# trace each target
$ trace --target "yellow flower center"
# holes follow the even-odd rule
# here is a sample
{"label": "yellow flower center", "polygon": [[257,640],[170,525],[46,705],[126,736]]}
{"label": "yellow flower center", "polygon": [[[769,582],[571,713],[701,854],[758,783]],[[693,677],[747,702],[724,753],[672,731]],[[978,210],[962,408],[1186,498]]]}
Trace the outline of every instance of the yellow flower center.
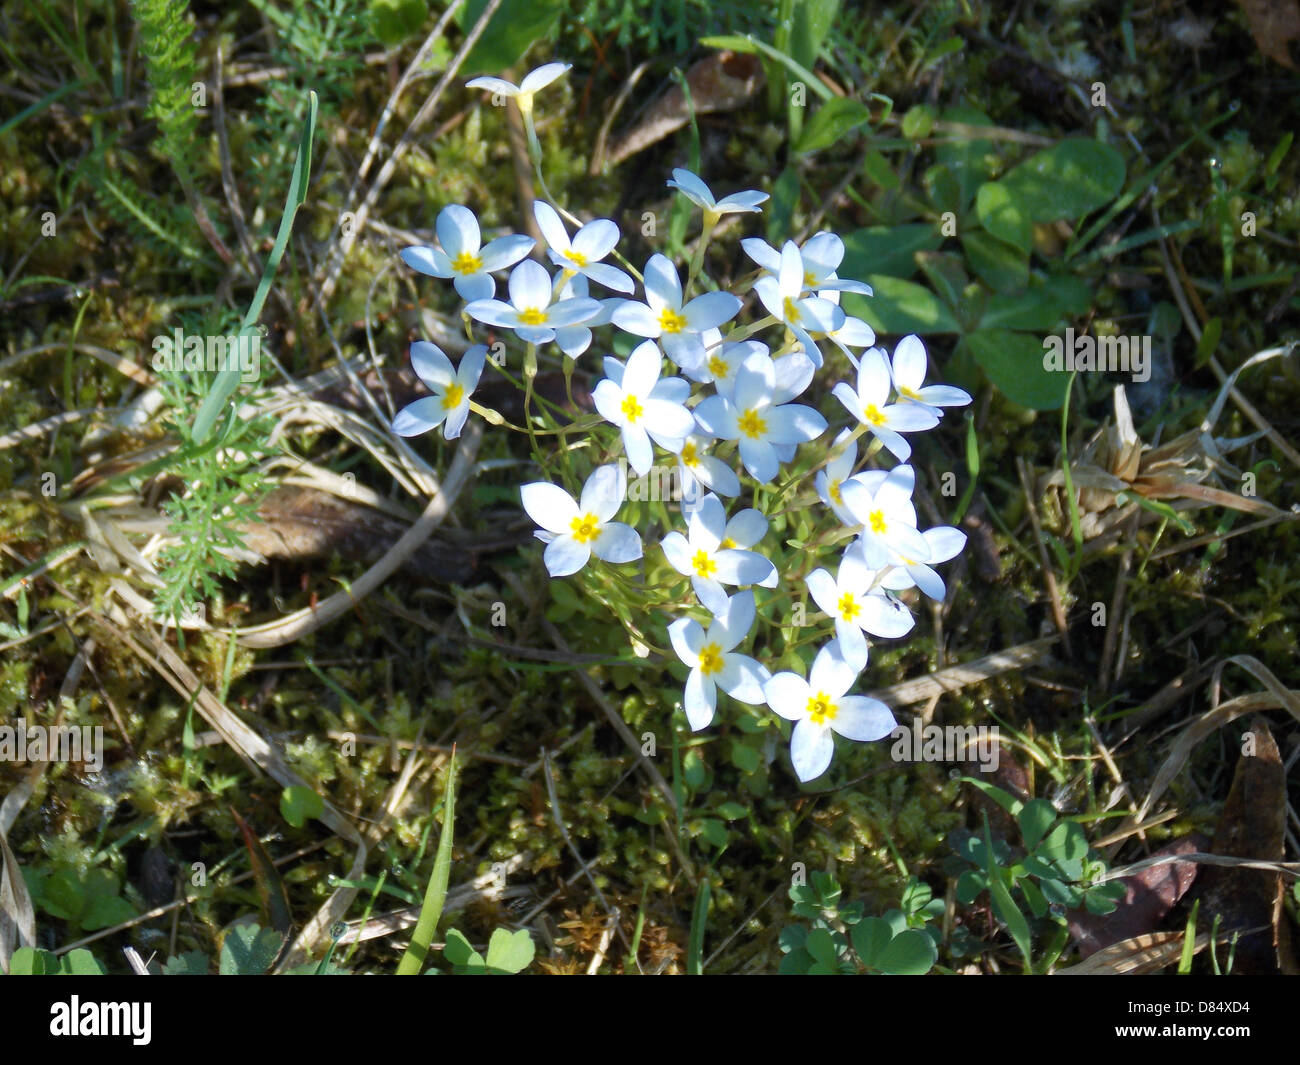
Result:
{"label": "yellow flower center", "polygon": [[808,700],[806,712],[814,725],[823,726],[837,717],[838,707],[825,692],[819,692],[816,696]]}
{"label": "yellow flower center", "polygon": [[738,426],[741,432],[752,439],[759,439],[767,432],[767,423],[756,411],[751,409],[742,414],[738,420]]}
{"label": "yellow flower center", "polygon": [[900,386],[898,389],[899,394],[904,397],[914,400],[920,400],[920,396],[918,392],[910,388]]}
{"label": "yellow flower center", "polygon": [[828,493],[831,499],[838,505],[843,505],[843,501],[840,486],[842,482],[839,480],[833,480],[829,484]]}
{"label": "yellow flower center", "polygon": [[448,389],[442,401],[442,405],[444,409],[449,410],[453,409],[461,403],[465,396],[465,389],[458,382],[453,382]]}
{"label": "yellow flower center", "polygon": [[709,675],[720,672],[723,667],[723,662],[721,650],[719,644],[708,644],[700,651],[698,667],[703,675]]}
{"label": "yellow flower center", "polygon": [[692,560],[692,565],[697,575],[701,577],[708,578],[717,571],[717,563],[703,550],[699,550],[695,554]]}
{"label": "yellow flower center", "polygon": [[527,308],[519,313],[519,320],[521,324],[528,326],[534,326],[544,324],[547,320],[547,315],[545,311],[534,308]]}
{"label": "yellow flower center", "polygon": [[663,332],[675,334],[683,331],[687,325],[687,319],[682,315],[665,306],[659,314],[659,324]]}
{"label": "yellow flower center", "polygon": [[884,424],[885,418],[877,406],[873,404],[868,404],[864,410],[864,415],[867,421],[874,425],[879,426]]}
{"label": "yellow flower center", "polygon": [[580,267],[585,267],[589,261],[583,254],[575,250],[570,249],[566,256],[569,261]]}
{"label": "yellow flower center", "polygon": [[574,517],[571,522],[572,535],[579,544],[586,544],[592,542],[598,537],[600,530],[600,521],[594,514],[588,513],[582,516]]}
{"label": "yellow flower center", "polygon": [[861,613],[861,608],[854,596],[850,593],[844,593],[837,603],[837,607],[842,618],[846,621],[853,621],[857,615]]}
{"label": "yellow flower center", "polygon": [[795,302],[792,298],[788,297],[784,299],[783,306],[784,319],[787,323],[794,324],[798,324],[801,320],[801,313]]}
{"label": "yellow flower center", "polygon": [[882,510],[878,509],[869,513],[869,523],[873,532],[879,535],[884,535],[887,531],[887,523]]}
{"label": "yellow flower center", "polygon": [[819,281],[812,271],[805,270],[803,277],[804,288],[811,288]]}
{"label": "yellow flower center", "polygon": [[628,418],[629,422],[635,424],[644,414],[644,409],[636,396],[628,395],[623,401],[621,407],[622,412]]}
{"label": "yellow flower center", "polygon": [[713,355],[708,362],[708,370],[715,379],[724,379],[728,376],[729,368],[727,362],[718,355]]}
{"label": "yellow flower center", "polygon": [[733,549],[737,547],[736,541],[729,537],[724,537],[719,544],[719,549]]}
{"label": "yellow flower center", "polygon": [[466,252],[461,252],[452,262],[453,271],[459,274],[474,274],[482,271],[483,261],[479,256]]}
{"label": "yellow flower center", "polygon": [[688,442],[683,447],[680,456],[682,463],[689,467],[694,467],[700,465],[700,460],[697,449],[695,444]]}

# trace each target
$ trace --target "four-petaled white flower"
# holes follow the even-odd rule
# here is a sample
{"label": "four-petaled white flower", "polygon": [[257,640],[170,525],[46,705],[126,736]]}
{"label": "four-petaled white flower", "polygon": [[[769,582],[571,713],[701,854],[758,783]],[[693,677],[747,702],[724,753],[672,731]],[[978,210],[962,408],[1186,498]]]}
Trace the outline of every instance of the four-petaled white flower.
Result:
{"label": "four-petaled white flower", "polygon": [[694,416],[683,404],[689,393],[689,384],[678,378],[659,379],[663,361],[654,341],[644,341],[631,353],[625,366],[612,357],[605,360],[607,375],[595,388],[592,397],[599,414],[620,429],[629,464],[640,477],[646,475],[653,464],[652,440],[671,452],[678,453],[695,426]]}
{"label": "four-petaled white flower", "polygon": [[619,238],[618,226],[611,220],[603,218],[596,219],[582,226],[571,240],[557,211],[544,201],[534,201],[534,214],[540,229],[548,244],[548,254],[553,263],[561,267],[570,275],[581,275],[610,289],[626,293],[633,292],[635,287],[631,277],[617,268],[601,262],[615,247]]}
{"label": "four-petaled white flower", "polygon": [[613,313],[613,323],[635,335],[659,340],[666,355],[684,370],[695,369],[706,357],[706,346],[701,334],[716,329],[734,317],[743,302],[731,293],[719,291],[703,293],[683,305],[683,291],[677,269],[665,255],[655,254],[648,260],[644,273],[645,303],[627,300]]}
{"label": "four-petaled white flower", "polygon": [[868,649],[863,630],[873,635],[892,638],[904,635],[913,627],[914,620],[903,604],[872,588],[877,572],[867,567],[858,551],[850,549],[844,553],[836,578],[824,569],[818,569],[807,575],[806,584],[815,602],[835,622],[837,642],[846,661],[859,671],[867,665]]}
{"label": "four-petaled white flower", "polygon": [[902,400],[931,408],[936,415],[942,416],[941,407],[970,405],[972,397],[962,389],[953,386],[941,385],[923,386],[927,368],[927,355],[922,341],[916,335],[908,335],[900,340],[896,346],[890,365],[891,378],[895,388]]}
{"label": "four-petaled white flower", "polygon": [[[851,292],[867,296],[873,295],[872,289],[863,282],[838,277],[836,272],[844,257],[845,249],[842,239],[828,230],[810,237],[799,250],[803,271],[802,288],[818,295],[828,292]],[[783,254],[759,238],[747,238],[741,241],[742,247],[752,260],[773,275],[780,274]]]}
{"label": "four-petaled white flower", "polygon": [[563,489],[548,482],[535,482],[521,486],[522,504],[529,515],[542,528],[533,535],[547,544],[543,559],[551,577],[567,576],[581,569],[593,553],[602,560],[613,563],[632,562],[642,557],[642,546],[637,532],[627,524],[611,521],[624,499],[626,488],[625,476],[619,466],[610,464],[597,468],[585,483],[579,502]]}
{"label": "four-petaled white flower", "polygon": [[788,384],[778,393],[776,366],[770,356],[760,353],[747,358],[736,375],[736,382],[730,398],[721,395],[709,396],[695,408],[695,418],[706,431],[724,440],[738,440],[741,458],[748,472],[760,483],[770,483],[779,470],[778,447],[793,446],[818,438],[828,425],[819,412],[809,406],[778,402],[790,388]]}
{"label": "four-petaled white flower", "polygon": [[887,403],[891,388],[890,366],[882,349],[872,348],[862,355],[858,370],[856,392],[845,382],[836,383],[832,391],[841,404],[871,432],[901,462],[906,462],[911,456],[911,447],[900,434],[931,429],[938,424],[939,415],[934,408],[916,402]]}
{"label": "four-petaled white flower", "polygon": [[731,194],[720,200],[715,199],[710,189],[697,175],[683,168],[674,168],[672,180],[668,181],[668,186],[678,189],[692,202],[704,210],[707,219],[714,223],[723,215],[734,213],[760,213],[758,205],[769,199],[769,194],[756,191],[743,191]]}
{"label": "four-petaled white flower", "polygon": [[[615,298],[596,301],[599,310],[592,317],[576,325],[558,327],[555,331],[555,342],[566,355],[575,358],[587,350],[592,340],[592,329],[610,322],[613,309],[622,301]],[[553,290],[558,289],[557,304],[576,298],[586,299],[590,296],[587,278],[581,275],[568,276],[565,271],[559,270],[553,280]]]}
{"label": "four-petaled white flower", "polygon": [[414,246],[404,249],[400,254],[403,261],[412,268],[424,274],[444,279],[454,279],[454,286],[458,294],[467,301],[491,299],[495,293],[495,283],[490,274],[514,265],[531,251],[535,241],[525,235],[505,235],[481,247],[481,233],[476,217],[467,207],[450,204],[439,213],[435,225],[441,248],[429,246]]}
{"label": "four-petaled white flower", "polygon": [[716,692],[719,687],[737,700],[754,705],[764,703],[764,686],[772,674],[752,658],[732,651],[749,632],[755,617],[754,592],[745,590],[725,600],[724,609],[706,629],[697,621],[685,617],[675,621],[667,627],[672,644],[681,661],[691,667],[684,690],[684,707],[691,730],[698,731],[712,722],[716,708]]}
{"label": "four-petaled white flower", "polygon": [[768,354],[768,347],[759,341],[746,340],[738,342],[723,343],[708,350],[704,359],[693,367],[684,370],[687,376],[700,383],[713,383],[718,394],[729,397],[734,387],[736,374],[747,357],[756,354]]}
{"label": "four-petaled white flower", "polygon": [[916,528],[916,511],[911,499],[915,483],[915,475],[912,466],[900,465],[889,471],[865,471],[843,481],[839,488],[846,508],[862,528],[859,537],[864,562],[870,569],[880,569],[890,564],[896,556],[923,562],[929,562],[930,550],[926,541]]}
{"label": "four-petaled white flower", "polygon": [[533,260],[525,260],[512,271],[508,283],[510,303],[494,299],[475,300],[467,304],[465,311],[469,316],[485,324],[512,329],[524,341],[538,345],[555,339],[557,329],[587,322],[598,314],[600,307],[596,300],[588,298],[571,298],[552,304],[552,281],[545,268]]}
{"label": "four-petaled white flower", "polygon": [[921,533],[929,551],[928,559],[924,562],[899,555],[892,561],[893,566],[880,577],[880,586],[895,592],[915,586],[931,599],[942,603],[946,594],[945,583],[931,566],[953,559],[963,548],[967,538],[965,533],[953,527],[940,526],[928,529]]}
{"label": "four-petaled white flower", "polygon": [[831,641],[818,652],[806,679],[793,672],[777,672],[765,685],[765,700],[776,714],[795,723],[791,738],[791,758],[797,777],[805,782],[820,776],[830,764],[834,748],[832,732],[856,741],[873,741],[888,735],[897,725],[888,707],[875,698],[847,695],[860,672],[846,662],[836,641]]}
{"label": "four-petaled white flower", "polygon": [[462,357],[459,368],[454,368],[445,353],[433,343],[418,341],[411,345],[411,361],[417,375],[434,394],[417,400],[403,408],[393,419],[392,429],[395,434],[405,437],[417,436],[442,424],[444,439],[451,440],[459,437],[470,411],[470,397],[477,385],[485,363],[487,348],[483,345],[477,345],[467,350]]}
{"label": "four-petaled white flower", "polygon": [[467,87],[485,89],[501,96],[515,99],[522,113],[526,115],[531,114],[533,103],[533,94],[550,84],[561,76],[571,68],[571,64],[555,62],[543,65],[527,74],[519,86],[500,78],[487,76],[479,77],[470,80],[466,83]]}
{"label": "four-petaled white flower", "polygon": [[810,333],[829,333],[843,327],[846,315],[836,304],[820,296],[804,297],[805,268],[801,254],[793,241],[787,241],[782,249],[777,274],[760,277],[754,284],[754,290],[769,313],[788,328],[802,348],[819,368],[824,360]]}
{"label": "four-petaled white flower", "polygon": [[[687,536],[672,530],[662,539],[661,545],[669,562],[678,572],[691,577],[697,596],[714,614],[724,595],[720,585],[757,585],[770,588],[777,585],[777,570],[769,559],[753,551],[722,545],[728,537],[728,526],[723,505],[716,495],[709,493],[689,514]],[[747,525],[741,537],[751,530]]]}

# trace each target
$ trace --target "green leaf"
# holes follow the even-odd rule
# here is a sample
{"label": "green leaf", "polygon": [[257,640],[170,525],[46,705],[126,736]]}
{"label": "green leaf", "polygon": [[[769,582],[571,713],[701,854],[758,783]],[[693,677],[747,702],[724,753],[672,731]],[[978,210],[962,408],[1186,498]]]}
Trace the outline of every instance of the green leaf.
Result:
{"label": "green leaf", "polygon": [[830,147],[846,134],[870,119],[870,110],[859,101],[846,97],[837,97],[822,104],[804,127],[803,132],[793,150],[796,155],[803,155]]}
{"label": "green leaf", "polygon": [[[974,777],[962,776],[961,781],[975,787],[985,795],[1014,817],[1018,815],[1024,803],[1005,790],[987,782]],[[971,843],[977,846],[982,846],[978,838],[971,838]]]}
{"label": "green leaf", "polygon": [[937,249],[942,243],[942,236],[932,224],[912,223],[898,226],[873,226],[852,231],[844,237],[845,255],[838,273],[841,277],[860,278],[868,274],[885,275],[902,279],[910,278],[919,268],[915,256],[917,252]]}
{"label": "green leaf", "polygon": [[381,44],[390,48],[400,44],[414,36],[420,29],[428,14],[427,0],[370,0],[368,11],[368,24],[372,33]]}
{"label": "green leaf", "polygon": [[1064,821],[1059,824],[1048,835],[1038,850],[1042,856],[1053,862],[1081,862],[1088,854],[1089,846],[1082,828],[1076,822]]}
{"label": "green leaf", "polygon": [[80,916],[86,904],[86,899],[82,881],[74,870],[66,868],[60,868],[50,875],[42,886],[39,901],[41,908],[54,917],[66,920],[74,920]]}
{"label": "green leaf", "polygon": [[200,951],[191,951],[168,959],[163,967],[163,975],[209,975],[209,958]]}
{"label": "green leaf", "polygon": [[416,975],[421,972],[445,902],[452,860],[456,786],[456,758],[454,747],[449,763],[443,803],[443,820],[434,864],[414,932],[396,971],[398,975]]}
{"label": "green leaf", "polygon": [[[565,6],[560,0],[503,0],[467,57],[461,69],[462,75],[487,74],[496,76],[519,61],[535,43],[552,32]],[[468,0],[459,17],[459,26],[467,32],[477,21],[487,6],[488,0]]]}
{"label": "green leaf", "polygon": [[960,340],[959,347],[965,346],[990,379],[1007,398],[1030,409],[1041,410],[1059,409],[1063,405],[1069,374],[1049,372],[1043,365],[1044,349],[1041,340],[1028,334],[1001,329],[981,329]]}
{"label": "green leaf", "polygon": [[718,848],[726,847],[728,840],[728,833],[725,825],[722,821],[712,818],[703,820],[700,824],[700,835],[712,845]]}
{"label": "green leaf", "polygon": [[995,291],[1005,291],[1023,288],[1028,281],[1028,259],[1023,251],[983,231],[972,230],[961,237],[961,242],[971,269]]}
{"label": "green leaf", "polygon": [[135,908],[126,900],[116,894],[98,894],[91,898],[79,921],[80,928],[85,931],[94,931],[114,926],[133,919],[138,915]]}
{"label": "green leaf", "polygon": [[[961,191],[960,213],[968,207],[979,186],[991,176],[995,158],[993,141],[976,137],[942,143],[936,147],[935,156],[937,162],[947,167],[957,180]],[[945,110],[940,117],[942,122],[976,127],[996,125],[991,118],[975,108],[960,106]]]}
{"label": "green leaf", "polygon": [[1057,811],[1051,803],[1043,799],[1031,799],[1022,807],[1018,820],[1025,847],[1030,850],[1034,849],[1057,819]]}
{"label": "green leaf", "polygon": [[1035,331],[1045,331],[1054,329],[1069,316],[1084,314],[1087,310],[1092,299],[1090,287],[1079,279],[1062,275],[1055,275],[1042,282],[1016,292],[996,293],[989,300],[979,324],[980,328],[997,327]]}
{"label": "green leaf", "polygon": [[816,961],[829,966],[835,965],[838,960],[838,950],[831,932],[826,929],[818,928],[812,930],[806,938],[803,949],[807,951]]}
{"label": "green leaf", "polygon": [[988,233],[1028,254],[1032,248],[1033,240],[1032,224],[1027,205],[1021,201],[1013,190],[1003,182],[987,182],[979,186],[976,197],[976,211],[978,219]]}
{"label": "green leaf", "polygon": [[963,905],[970,905],[986,889],[987,883],[984,874],[975,870],[967,870],[959,876],[955,889],[957,900]]}
{"label": "green leaf", "polygon": [[281,813],[289,824],[295,827],[302,827],[308,819],[320,817],[325,809],[322,797],[309,787],[296,785],[283,789],[280,802]]}
{"label": "green leaf", "polygon": [[893,938],[894,933],[887,921],[877,917],[866,917],[851,930],[851,940],[854,950],[863,964],[869,968],[879,968],[879,958],[883,955]]}
{"label": "green leaf", "polygon": [[56,975],[59,967],[58,959],[51,952],[24,946],[14,951],[9,962],[9,975]]}
{"label": "green leaf", "polygon": [[517,974],[527,968],[531,963],[535,955],[535,945],[527,930],[521,929],[512,933],[502,928],[496,928],[493,933],[489,942],[486,962],[488,969],[508,974]]}
{"label": "green leaf", "polygon": [[822,46],[834,23],[841,0],[802,0],[795,5],[790,35],[790,55],[795,62],[811,70],[815,64]]}
{"label": "green leaf", "polygon": [[995,913],[1006,926],[1022,955],[1027,970],[1032,966],[1030,932],[1027,920],[1014,903],[1003,879],[1004,873],[994,865],[992,841],[986,815],[984,826],[984,833],[987,850],[985,871],[987,876],[991,902]]}
{"label": "green leaf", "polygon": [[879,333],[901,336],[913,333],[923,336],[960,332],[960,327],[952,312],[929,290],[918,284],[879,274],[869,274],[862,278],[874,290],[871,298],[851,293],[843,294],[842,305],[847,314],[860,317]]}
{"label": "green leaf", "polygon": [[1036,154],[1018,165],[1002,179],[1001,183],[1027,211],[1033,222],[1044,222],[1077,218],[1112,201],[1123,188],[1126,167],[1122,156],[1107,144],[1087,138],[1071,138]]}
{"label": "green leaf", "polygon": [[458,929],[450,928],[446,931],[443,958],[455,967],[481,969],[486,965],[486,960],[471,945],[465,936]]}
{"label": "green leaf", "polygon": [[284,942],[284,938],[271,929],[263,929],[255,924],[240,924],[230,928],[225,937],[221,949],[219,971],[221,975],[261,975],[267,973],[274,962]]}
{"label": "green leaf", "polygon": [[887,975],[926,975],[937,961],[938,952],[933,940],[926,932],[918,929],[909,929],[897,934],[876,956],[875,967]]}
{"label": "green leaf", "polygon": [[922,139],[928,137],[933,128],[936,116],[932,108],[925,104],[917,104],[910,108],[904,115],[901,121],[901,130],[904,137],[910,140]]}
{"label": "green leaf", "polygon": [[746,816],[749,812],[748,808],[739,803],[730,801],[725,801],[717,806],[716,811],[720,817],[728,821],[734,821]]}
{"label": "green leaf", "polygon": [[754,773],[759,769],[761,758],[759,751],[741,740],[737,739],[732,741],[730,754],[732,765],[747,775]]}
{"label": "green leaf", "polygon": [[794,212],[798,204],[800,193],[799,173],[793,165],[788,165],[782,172],[774,184],[766,224],[766,236],[771,243],[779,245],[789,233]]}
{"label": "green leaf", "polygon": [[91,952],[83,948],[77,948],[62,956],[59,960],[59,974],[84,976],[95,975],[106,975],[106,971],[102,965]]}

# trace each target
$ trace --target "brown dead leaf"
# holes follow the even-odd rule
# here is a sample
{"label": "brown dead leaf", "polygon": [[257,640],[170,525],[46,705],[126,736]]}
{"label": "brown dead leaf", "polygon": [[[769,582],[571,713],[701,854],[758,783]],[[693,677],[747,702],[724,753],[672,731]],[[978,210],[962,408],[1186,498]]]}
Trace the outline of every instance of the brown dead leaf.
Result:
{"label": "brown dead leaf", "polygon": [[[1284,834],[1286,811],[1286,779],[1278,748],[1264,719],[1254,718],[1242,739],[1242,749],[1210,852],[1234,858],[1284,861]],[[1288,918],[1282,907],[1284,885],[1280,873],[1248,868],[1208,867],[1202,873],[1196,894],[1203,900],[1202,911],[1208,920],[1219,914],[1223,931],[1263,929],[1243,936],[1237,943],[1233,974],[1262,975],[1294,970]]]}
{"label": "brown dead leaf", "polygon": [[[1095,953],[1086,960],[1075,965],[1055,971],[1054,975],[1146,975],[1155,973],[1178,961],[1183,951],[1185,934],[1181,931],[1147,934],[1119,942]],[[1202,951],[1209,943],[1209,934],[1202,933],[1197,936],[1194,946],[1194,954]]]}
{"label": "brown dead leaf", "polygon": [[[1071,934],[1083,958],[1123,941],[1156,931],[1161,921],[1189,889],[1197,875],[1197,865],[1192,862],[1176,862],[1147,868],[1119,881],[1127,890],[1112,913],[1102,916],[1083,909],[1070,914],[1068,920]],[[1204,836],[1192,835],[1180,839],[1155,852],[1151,857],[1198,852],[1208,841]]]}
{"label": "brown dead leaf", "polygon": [[1260,52],[1289,69],[1297,69],[1288,51],[1289,41],[1300,40],[1300,2],[1296,0],[1237,0],[1245,15],[1251,33]]}
{"label": "brown dead leaf", "polygon": [[[764,83],[762,63],[755,56],[724,50],[712,54],[692,65],[685,75],[695,113],[702,114],[737,110],[753,98]],[[680,86],[674,83],[631,130],[627,131],[609,151],[606,162],[613,166],[656,143],[687,124],[690,119],[690,109]]]}

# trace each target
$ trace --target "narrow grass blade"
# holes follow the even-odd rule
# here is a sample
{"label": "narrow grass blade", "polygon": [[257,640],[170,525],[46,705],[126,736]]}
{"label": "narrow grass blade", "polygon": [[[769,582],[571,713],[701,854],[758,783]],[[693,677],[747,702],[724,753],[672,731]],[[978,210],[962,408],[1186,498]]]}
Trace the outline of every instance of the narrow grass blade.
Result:
{"label": "narrow grass blade", "polygon": [[691,924],[688,952],[687,969],[688,975],[703,975],[703,952],[705,929],[710,901],[710,886],[707,877],[702,875]]}
{"label": "narrow grass blade", "polygon": [[[297,210],[305,200],[310,177],[311,154],[318,110],[318,98],[314,91],[309,93],[307,113],[290,182],[285,208],[275,242],[241,327],[241,336],[252,336],[275,274],[287,247]],[[227,366],[217,377],[211,390],[202,403],[193,423],[191,436],[194,443],[201,444],[205,442],[241,380],[239,366]]]}
{"label": "narrow grass blade", "polygon": [[456,765],[454,748],[450,762],[444,801],[443,823],[434,865],[419,917],[409,945],[397,969],[397,975],[418,975],[423,969],[436,927],[441,915],[447,892],[452,858]]}

